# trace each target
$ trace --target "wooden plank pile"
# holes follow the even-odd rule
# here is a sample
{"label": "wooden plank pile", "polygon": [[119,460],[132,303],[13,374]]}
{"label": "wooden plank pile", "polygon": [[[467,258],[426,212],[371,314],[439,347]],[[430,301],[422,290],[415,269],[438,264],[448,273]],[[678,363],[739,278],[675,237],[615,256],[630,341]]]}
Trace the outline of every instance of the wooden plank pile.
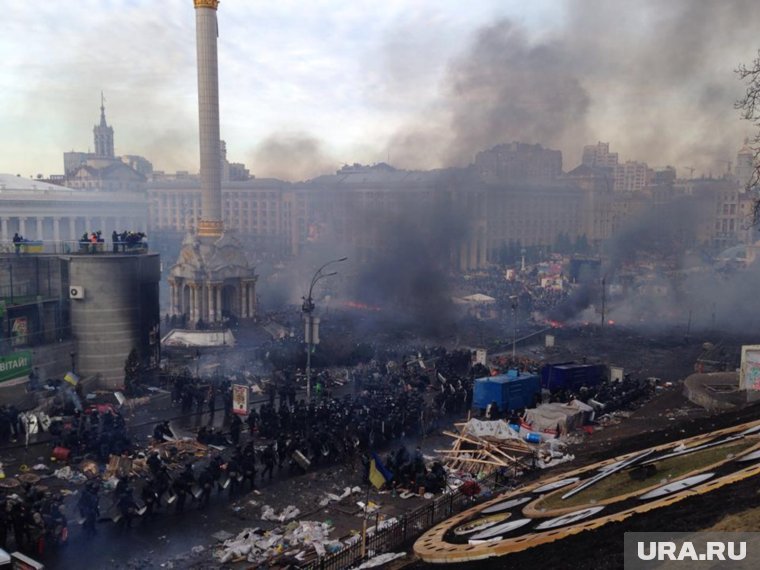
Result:
{"label": "wooden plank pile", "polygon": [[480,475],[484,476],[503,468],[525,470],[531,467],[534,450],[531,446],[519,439],[502,439],[475,435],[466,431],[467,423],[454,423],[458,433],[447,431],[442,433],[453,438],[451,449],[436,449],[435,451],[443,456],[445,465],[454,471],[465,471],[475,475]]}

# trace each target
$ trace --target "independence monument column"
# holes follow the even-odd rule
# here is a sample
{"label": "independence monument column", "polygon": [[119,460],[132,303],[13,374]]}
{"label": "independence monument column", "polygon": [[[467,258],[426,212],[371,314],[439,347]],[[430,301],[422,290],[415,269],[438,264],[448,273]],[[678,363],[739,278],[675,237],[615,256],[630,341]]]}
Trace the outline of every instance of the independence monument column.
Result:
{"label": "independence monument column", "polygon": [[221,185],[220,136],[217,43],[218,29],[216,12],[220,0],[194,0],[196,15],[196,30],[199,116],[200,168],[202,193],[201,216],[197,224],[197,237],[219,238],[223,233]]}

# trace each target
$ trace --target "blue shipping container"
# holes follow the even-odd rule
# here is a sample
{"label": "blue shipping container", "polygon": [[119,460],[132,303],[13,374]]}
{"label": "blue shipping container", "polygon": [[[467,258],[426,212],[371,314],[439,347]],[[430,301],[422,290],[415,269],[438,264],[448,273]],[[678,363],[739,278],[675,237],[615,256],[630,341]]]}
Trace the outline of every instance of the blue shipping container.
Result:
{"label": "blue shipping container", "polygon": [[480,378],[475,380],[473,391],[473,407],[477,409],[484,409],[494,401],[501,412],[534,406],[536,396],[540,391],[540,380],[538,375],[528,374],[517,375],[508,373],[502,375]]}
{"label": "blue shipping container", "polygon": [[608,378],[609,374],[606,364],[583,364],[571,362],[545,365],[541,371],[541,386],[551,391],[566,390],[576,391],[584,385],[588,387],[592,387],[597,385],[604,380]]}

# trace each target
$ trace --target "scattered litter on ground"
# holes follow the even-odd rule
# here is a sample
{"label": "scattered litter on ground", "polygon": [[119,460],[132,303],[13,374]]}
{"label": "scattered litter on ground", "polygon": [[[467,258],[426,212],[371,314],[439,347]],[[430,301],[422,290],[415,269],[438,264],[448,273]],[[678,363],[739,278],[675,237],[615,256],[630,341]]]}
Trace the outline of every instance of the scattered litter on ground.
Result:
{"label": "scattered litter on ground", "polygon": [[276,514],[273,508],[265,504],[262,509],[261,519],[277,522],[284,522],[295,518],[300,514],[300,510],[293,505],[288,505],[280,514]]}
{"label": "scattered litter on ground", "polygon": [[[366,506],[366,513],[373,513],[381,508],[378,504],[370,500]],[[365,509],[365,503],[359,500],[356,504],[363,510],[358,516],[363,516]]]}
{"label": "scattered litter on ground", "polygon": [[71,469],[71,467],[67,466],[54,471],[54,476],[58,478],[75,484],[79,484],[83,483],[87,480],[86,476],[81,473],[75,471]]}
{"label": "scattered litter on ground", "polygon": [[211,535],[211,537],[217,540],[218,541],[223,542],[233,537],[234,536],[232,533],[222,530]]}
{"label": "scattered litter on ground", "polygon": [[223,545],[213,553],[223,564],[232,560],[244,559],[255,564],[260,564],[267,561],[270,557],[288,552],[289,555],[302,558],[308,548],[313,548],[318,555],[323,555],[328,551],[333,552],[341,549],[341,542],[329,539],[329,534],[332,529],[331,525],[314,521],[301,521],[297,523],[293,522],[283,527],[279,527],[271,531],[263,531],[258,528],[252,528],[246,529],[233,538],[225,541]]}
{"label": "scattered litter on ground", "polygon": [[362,489],[358,486],[352,487],[345,487],[343,492],[339,495],[332,493],[327,492],[324,498],[319,501],[319,506],[323,507],[327,506],[330,502],[339,502],[348,497],[352,494],[356,494],[361,493]]}

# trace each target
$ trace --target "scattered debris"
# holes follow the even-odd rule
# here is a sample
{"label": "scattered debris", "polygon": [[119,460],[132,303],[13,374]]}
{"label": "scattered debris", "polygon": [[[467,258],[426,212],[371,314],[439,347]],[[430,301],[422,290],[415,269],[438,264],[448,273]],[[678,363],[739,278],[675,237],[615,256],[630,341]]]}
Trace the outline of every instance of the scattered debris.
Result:
{"label": "scattered debris", "polygon": [[67,466],[54,471],[53,475],[58,478],[75,484],[79,484],[83,483],[87,480],[86,476],[79,472],[74,471],[70,466]]}
{"label": "scattered debris", "polygon": [[292,505],[288,505],[279,515],[275,513],[273,508],[265,504],[262,509],[261,519],[277,522],[284,522],[296,518],[300,513],[299,509]]}
{"label": "scattered debris", "polygon": [[221,547],[214,552],[214,556],[219,559],[222,564],[235,560],[246,560],[257,565],[265,562],[275,556],[286,554],[302,559],[307,550],[313,549],[318,555],[323,555],[328,551],[333,552],[338,551],[342,546],[339,540],[329,540],[329,534],[333,527],[329,524],[312,521],[292,522],[283,528],[279,528],[266,532],[258,528],[246,529],[233,538],[225,541]]}
{"label": "scattered debris", "polygon": [[323,499],[319,501],[319,506],[323,507],[327,506],[330,502],[339,502],[348,497],[352,494],[356,494],[361,493],[362,489],[358,486],[352,487],[345,487],[343,492],[340,496],[333,493],[326,493],[326,495]]}
{"label": "scattered debris", "polygon": [[365,510],[365,503],[361,501],[356,503],[363,511],[357,515],[360,516],[364,516],[365,511],[368,514],[373,513],[381,508],[380,505],[372,501],[368,502]]}
{"label": "scattered debris", "polygon": [[461,470],[484,476],[500,468],[526,468],[530,466],[529,456],[534,452],[528,444],[521,440],[519,434],[512,430],[504,420],[492,421],[483,421],[472,419],[467,422],[454,424],[460,433],[444,432],[444,434],[453,437],[454,441],[451,448],[447,450],[434,450],[445,457],[446,466],[453,470]]}

